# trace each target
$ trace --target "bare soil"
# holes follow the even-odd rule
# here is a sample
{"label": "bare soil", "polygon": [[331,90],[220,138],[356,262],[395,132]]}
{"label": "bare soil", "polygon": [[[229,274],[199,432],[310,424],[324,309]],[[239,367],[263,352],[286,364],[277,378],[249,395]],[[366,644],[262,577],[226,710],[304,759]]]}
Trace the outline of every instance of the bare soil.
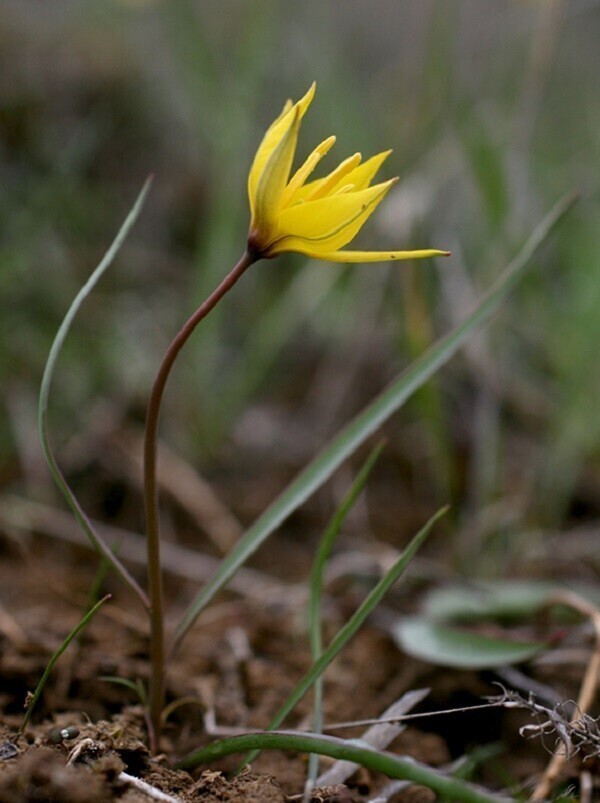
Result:
{"label": "bare soil", "polygon": [[[235,775],[240,756],[234,756],[190,774],[173,769],[177,761],[227,728],[262,729],[310,664],[306,628],[304,583],[313,553],[295,532],[284,533],[254,560],[254,573],[243,576],[234,591],[223,592],[203,614],[168,670],[168,704],[172,702],[159,757],[148,752],[143,707],[131,688],[102,679],[108,677],[137,681],[148,679],[147,625],[143,610],[110,573],[101,589],[114,594],[81,636],[59,660],[23,737],[15,740],[27,695],[34,689],[50,657],[86,609],[98,562],[89,550],[45,535],[7,529],[0,541],[0,803],[146,801],[153,798],[126,779],[131,775],[179,801],[300,801],[307,770],[307,756],[264,751],[249,769]],[[497,675],[435,668],[408,658],[399,651],[376,618],[363,629],[326,672],[324,719],[326,723],[377,717],[406,691],[427,687],[431,692],[417,710],[433,711],[481,703],[484,696],[497,693]],[[497,743],[500,753],[475,772],[474,780],[493,789],[512,784],[528,788],[548,763],[553,745],[519,737],[518,727],[531,721],[526,713],[501,709],[425,718],[406,728],[388,748],[440,768],[476,746]],[[342,576],[329,583],[325,605],[327,636],[331,636],[364,596],[364,579]],[[389,780],[362,769],[344,783],[313,791],[312,801],[346,803],[372,800]],[[580,665],[537,667],[536,677],[565,698],[576,698],[586,659]],[[197,587],[168,570],[166,578],[171,617],[189,601]],[[386,601],[386,615],[415,607],[415,585],[403,582]],[[427,789],[408,788],[387,799],[394,801],[428,801],[436,799]],[[311,700],[307,695],[286,725],[299,728],[309,723]],[[582,766],[578,757],[568,765],[566,780],[577,786]],[[49,513],[36,529],[52,531]],[[341,735],[358,737],[364,729],[356,728]],[[581,649],[589,651],[589,638],[584,633]],[[186,542],[186,526],[180,540]]]}

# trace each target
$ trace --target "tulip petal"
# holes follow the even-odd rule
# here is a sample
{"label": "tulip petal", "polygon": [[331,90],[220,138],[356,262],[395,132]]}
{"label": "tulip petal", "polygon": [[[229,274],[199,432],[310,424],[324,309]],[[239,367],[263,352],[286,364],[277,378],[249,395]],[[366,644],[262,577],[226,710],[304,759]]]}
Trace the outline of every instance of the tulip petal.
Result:
{"label": "tulip petal", "polygon": [[342,263],[364,263],[390,261],[427,258],[442,256],[450,256],[451,252],[433,249],[429,249],[408,251],[348,251],[340,250],[328,253],[314,252],[306,249],[301,252],[306,256],[326,261]]}
{"label": "tulip petal", "polygon": [[273,122],[269,128],[267,134],[271,128],[275,125],[292,109],[293,105],[293,101],[291,99],[287,99],[280,114]]}
{"label": "tulip petal", "polygon": [[255,206],[252,226],[260,236],[268,236],[268,232],[275,230],[280,213],[282,199],[288,180],[295,152],[300,122],[300,110],[295,106],[291,124],[277,146],[270,155],[260,177],[255,196]]}
{"label": "tulip petal", "polygon": [[289,182],[282,198],[282,207],[287,207],[296,200],[295,193],[300,189],[319,162],[335,143],[337,137],[331,136],[318,145],[292,177]]}
{"label": "tulip petal", "polygon": [[[387,150],[370,158],[366,161],[356,167],[349,173],[345,176],[345,181],[355,184],[355,190],[361,190],[367,188],[375,175],[385,160],[393,151]],[[307,200],[310,196],[311,199],[318,197],[322,194],[322,187],[329,177],[327,176],[305,184],[297,194],[297,199]]]}
{"label": "tulip petal", "polygon": [[346,184],[335,190],[331,197],[336,197],[340,195],[355,191],[355,187],[354,184]]}
{"label": "tulip petal", "polygon": [[257,150],[248,178],[248,194],[252,215],[254,215],[256,192],[262,173],[271,154],[277,147],[291,125],[295,109],[299,109],[299,118],[302,119],[314,96],[316,85],[314,81],[309,90],[294,106],[288,101],[279,117],[271,124]]}
{"label": "tulip petal", "polygon": [[358,166],[346,176],[346,181],[354,183],[356,190],[361,190],[366,188],[370,185],[371,181],[383,163],[392,152],[392,150],[387,150],[372,157]]}
{"label": "tulip petal", "polygon": [[297,250],[303,253],[308,249],[314,252],[325,253],[337,251],[351,240],[387,193],[397,179],[393,179],[358,192],[350,192],[336,196],[296,205],[282,212],[279,218],[278,229],[279,235],[274,238],[271,253],[278,253],[284,250]]}
{"label": "tulip petal", "polygon": [[333,193],[340,184],[343,179],[359,165],[362,157],[360,153],[356,153],[343,161],[327,176],[322,179],[318,186],[305,196],[303,200],[310,201],[317,200]]}

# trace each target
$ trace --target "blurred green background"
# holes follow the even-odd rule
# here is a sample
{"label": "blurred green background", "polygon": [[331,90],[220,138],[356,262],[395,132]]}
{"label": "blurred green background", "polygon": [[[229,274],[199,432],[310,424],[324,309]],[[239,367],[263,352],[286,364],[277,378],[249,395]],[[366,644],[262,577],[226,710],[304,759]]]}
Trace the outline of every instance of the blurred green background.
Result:
{"label": "blurred green background", "polygon": [[587,0],[308,0],[296,3],[284,0],[3,0],[0,21],[0,291],[3,336],[0,348],[0,475],[4,488],[47,497],[51,485],[36,442],[36,396],[50,342],[69,303],[106,249],[149,172],[156,175],[151,197],[128,243],[77,321],[58,369],[52,400],[52,430],[67,472],[84,477],[103,452],[103,438],[140,426],[153,374],[173,334],[243,252],[248,224],[246,175],[261,135],[288,97],[298,99],[315,79],[318,93],[302,125],[299,158],[332,132],[339,137],[324,169],[359,149],[366,156],[393,147],[382,176],[402,179],[357,239],[355,248],[449,248],[452,259],[417,263],[345,266],[310,263],[293,254],[256,265],[194,337],[172,378],[162,423],[163,439],[213,481],[242,519],[254,515],[343,423],[431,341],[462,318],[558,197],[576,187],[584,198],[537,258],[539,266],[492,324],[385,428],[389,443],[370,501],[371,523],[393,533],[398,518],[418,524],[434,504],[453,501],[456,562],[492,575],[519,560],[522,529],[568,527],[600,516],[600,287],[598,167],[600,163],[600,3]]}

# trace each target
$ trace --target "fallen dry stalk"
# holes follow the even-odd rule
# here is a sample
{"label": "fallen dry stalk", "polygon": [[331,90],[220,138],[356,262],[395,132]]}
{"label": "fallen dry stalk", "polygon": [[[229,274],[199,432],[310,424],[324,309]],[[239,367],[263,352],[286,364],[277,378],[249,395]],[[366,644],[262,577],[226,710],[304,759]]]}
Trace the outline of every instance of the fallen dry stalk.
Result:
{"label": "fallen dry stalk", "polygon": [[119,780],[123,781],[132,786],[138,791],[144,794],[153,800],[161,801],[164,803],[182,803],[182,798],[177,798],[165,793],[141,779],[124,772],[122,772],[118,776]]}

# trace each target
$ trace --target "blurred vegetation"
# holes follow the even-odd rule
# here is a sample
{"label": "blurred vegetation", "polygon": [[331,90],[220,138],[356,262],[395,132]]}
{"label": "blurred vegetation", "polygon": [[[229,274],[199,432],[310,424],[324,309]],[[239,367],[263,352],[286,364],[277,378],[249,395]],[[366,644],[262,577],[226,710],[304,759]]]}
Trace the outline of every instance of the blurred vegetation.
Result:
{"label": "blurred vegetation", "polygon": [[248,218],[245,182],[252,155],[264,131],[287,97],[298,98],[316,78],[318,93],[301,129],[301,155],[330,133],[338,135],[334,160],[360,149],[365,156],[394,147],[383,173],[403,178],[360,238],[364,247],[450,248],[454,258],[437,264],[345,266],[310,264],[295,256],[258,264],[196,334],[169,388],[162,435],[204,472],[287,474],[309,460],[320,444],[412,357],[469,310],[558,196],[576,186],[584,200],[547,247],[531,277],[494,324],[386,429],[390,441],[387,483],[402,516],[422,522],[422,508],[452,500],[461,535],[453,550],[458,563],[494,576],[516,558],[524,525],[558,527],[600,515],[600,374],[594,358],[600,334],[600,258],[597,247],[600,149],[599,51],[600,5],[588,0],[457,0],[360,1],[190,0],[4,1],[0,27],[0,297],[2,303],[0,465],[6,485],[47,483],[37,447],[34,404],[50,341],[73,296],[108,245],[148,173],[157,174],[152,196],[132,237],[77,324],[60,364],[53,399],[54,430],[66,441],[90,430],[104,416],[116,426],[142,421],[154,370],[173,334],[244,249]]}

